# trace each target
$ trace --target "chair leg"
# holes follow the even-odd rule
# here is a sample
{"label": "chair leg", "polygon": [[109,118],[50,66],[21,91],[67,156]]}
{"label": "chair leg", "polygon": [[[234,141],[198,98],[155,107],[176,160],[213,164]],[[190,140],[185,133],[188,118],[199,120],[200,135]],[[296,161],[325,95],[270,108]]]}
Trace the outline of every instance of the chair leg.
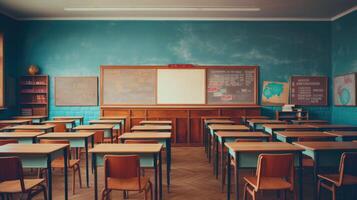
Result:
{"label": "chair leg", "polygon": [[80,164],[77,165],[78,176],[79,180],[80,188],[82,188],[82,180],[81,175]]}
{"label": "chair leg", "polygon": [[252,194],[252,199],[255,200],[256,200],[256,192],[254,190]]}
{"label": "chair leg", "polygon": [[321,184],[321,180],[319,179],[317,183],[317,200],[320,200],[320,196]]}
{"label": "chair leg", "polygon": [[74,196],[75,192],[75,177],[76,173],[75,166],[73,166],[72,171],[72,193]]}
{"label": "chair leg", "polygon": [[246,183],[244,187],[243,196],[243,200],[246,200],[247,196],[246,195],[248,183]]}
{"label": "chair leg", "polygon": [[153,190],[151,181],[149,181],[150,193],[150,200],[153,200]]}
{"label": "chair leg", "polygon": [[332,200],[336,200],[336,188],[334,184],[331,189],[332,189]]}
{"label": "chair leg", "polygon": [[47,189],[45,185],[41,185],[43,191],[44,199],[45,200],[47,200]]}
{"label": "chair leg", "polygon": [[103,189],[101,195],[101,200],[105,200],[106,198],[106,189]]}

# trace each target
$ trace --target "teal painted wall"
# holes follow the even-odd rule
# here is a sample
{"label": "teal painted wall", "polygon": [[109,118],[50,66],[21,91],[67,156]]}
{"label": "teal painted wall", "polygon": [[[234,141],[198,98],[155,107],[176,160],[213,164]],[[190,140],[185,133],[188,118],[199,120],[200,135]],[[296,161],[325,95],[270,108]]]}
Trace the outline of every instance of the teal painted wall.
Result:
{"label": "teal painted wall", "polygon": [[[4,72],[5,78],[5,100],[7,109],[0,111],[0,118],[6,118],[13,114],[16,109],[12,106],[7,105],[16,105],[16,103],[12,103],[15,99],[11,99],[9,94],[13,91],[13,87],[9,87],[9,79],[13,78],[14,81],[17,74],[17,70],[16,72],[18,57],[18,38],[19,40],[18,34],[19,22],[2,15],[0,15],[0,30],[4,35],[4,66],[5,74]],[[16,86],[16,82],[14,85]]]}
{"label": "teal painted wall", "polygon": [[[353,72],[357,72],[357,11],[354,12],[337,20],[332,23],[332,72],[333,76],[345,74]],[[332,119],[334,123],[349,124],[357,125],[357,107],[340,107],[333,106],[333,115]]]}
{"label": "teal painted wall", "polygon": [[[24,74],[27,66],[33,63],[39,65],[43,74],[49,74],[51,78],[50,99],[50,116],[61,115],[84,115],[87,120],[97,118],[99,114],[99,107],[58,107],[54,105],[53,96],[53,77],[58,76],[81,76],[88,75],[99,76],[99,65],[164,65],[174,63],[190,63],[197,64],[256,65],[260,66],[260,86],[263,80],[287,81],[291,75],[331,75],[330,58],[331,23],[327,22],[244,22],[168,21],[26,21],[21,23],[21,48],[18,72]],[[332,108],[328,107],[310,107],[312,117],[330,120]],[[272,114],[278,107],[264,107],[263,114]]]}

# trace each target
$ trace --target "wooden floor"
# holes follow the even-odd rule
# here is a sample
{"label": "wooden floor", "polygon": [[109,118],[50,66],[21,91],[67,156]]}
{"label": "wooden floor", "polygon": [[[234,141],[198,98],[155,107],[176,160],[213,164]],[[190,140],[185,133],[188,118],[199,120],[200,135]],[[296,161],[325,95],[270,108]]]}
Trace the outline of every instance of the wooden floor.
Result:
{"label": "wooden floor", "polygon": [[[212,168],[208,163],[205,157],[204,149],[200,147],[177,147],[173,149],[172,184],[170,193],[167,193],[166,186],[166,176],[163,176],[164,190],[164,199],[181,200],[222,200],[226,199],[226,194],[220,191],[220,182],[216,180],[212,173]],[[71,191],[68,199],[79,200],[88,200],[93,199],[93,176],[90,176],[91,183],[90,188],[83,188],[81,190],[77,184],[77,195],[72,195]],[[62,172],[59,171],[55,171],[54,180],[54,199],[58,200],[63,199],[63,179]],[[312,199],[312,186],[311,171],[306,171],[304,177],[304,199]],[[258,199],[277,199],[275,193],[266,193],[258,195]],[[99,168],[98,172],[100,191],[103,187],[103,168]],[[143,199],[144,195],[133,192],[129,193],[129,199]],[[113,192],[111,198],[112,199],[123,199],[122,192]],[[82,172],[83,184],[85,181],[84,161],[82,164]],[[325,192],[321,199],[331,199],[328,193]],[[249,169],[242,172],[242,176],[253,173]],[[151,180],[153,181],[152,173],[148,169],[145,174],[151,176]],[[72,187],[71,184],[71,174],[69,174],[69,186],[70,192]],[[163,174],[166,175],[165,167],[163,167]],[[353,198],[349,198],[345,197],[339,199],[355,199]],[[43,199],[40,195],[35,199]],[[290,195],[287,199],[293,199]],[[243,188],[242,182],[240,188]]]}

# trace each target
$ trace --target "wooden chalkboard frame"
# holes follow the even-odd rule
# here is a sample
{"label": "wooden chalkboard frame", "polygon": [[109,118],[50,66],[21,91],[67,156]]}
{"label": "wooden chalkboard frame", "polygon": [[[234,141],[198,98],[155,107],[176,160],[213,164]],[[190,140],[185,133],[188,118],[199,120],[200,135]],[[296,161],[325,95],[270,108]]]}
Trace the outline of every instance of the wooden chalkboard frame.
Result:
{"label": "wooden chalkboard frame", "polygon": [[332,93],[334,96],[335,91],[334,92],[335,88],[335,78],[338,77],[349,75],[352,75],[352,73],[355,77],[355,98],[356,100],[355,105],[337,105],[336,106],[335,101],[333,96],[332,102],[333,100],[333,106],[340,107],[356,107],[357,105],[357,72],[349,72],[351,73],[347,73],[339,75],[334,76],[332,81],[333,83]]}
{"label": "wooden chalkboard frame", "polygon": [[314,77],[323,78],[326,86],[325,91],[325,102],[324,100],[323,104],[315,105],[303,105],[297,104],[295,105],[302,106],[308,106],[315,107],[324,106],[328,106],[329,104],[329,95],[328,97],[329,91],[329,80],[327,76],[318,76],[300,75],[294,75],[289,78],[289,103],[293,104],[292,103],[292,81],[293,77],[306,78],[310,78]]}
{"label": "wooden chalkboard frame", "polygon": [[[185,106],[189,107],[194,106],[192,107],[199,106],[207,107],[220,106],[228,107],[245,106],[258,106],[258,90],[259,70],[259,66],[227,66],[219,65],[215,66],[187,65],[179,65],[157,66],[108,66],[104,65],[100,67],[100,106],[139,106],[137,107],[148,106],[158,107],[167,106]],[[104,77],[103,77],[105,69],[157,69],[155,70],[162,69],[181,69],[185,70],[190,69],[205,69],[205,83],[206,87],[205,94],[205,104],[158,104],[157,101],[157,89],[155,89],[156,104],[104,104],[103,99],[103,83]],[[207,74],[207,69],[222,69],[227,70],[232,69],[230,70],[239,69],[253,69],[255,73],[254,88],[254,102],[250,104],[207,104],[207,85],[208,81]],[[156,83],[155,87],[157,88],[157,76],[156,79]]]}

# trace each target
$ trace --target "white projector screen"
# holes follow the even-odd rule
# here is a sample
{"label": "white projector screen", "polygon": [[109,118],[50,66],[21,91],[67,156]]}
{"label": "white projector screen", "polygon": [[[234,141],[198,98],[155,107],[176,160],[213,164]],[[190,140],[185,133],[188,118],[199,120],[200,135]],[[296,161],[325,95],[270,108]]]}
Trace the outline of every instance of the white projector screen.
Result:
{"label": "white projector screen", "polygon": [[159,69],[157,73],[157,103],[160,104],[205,104],[206,78],[205,69]]}

